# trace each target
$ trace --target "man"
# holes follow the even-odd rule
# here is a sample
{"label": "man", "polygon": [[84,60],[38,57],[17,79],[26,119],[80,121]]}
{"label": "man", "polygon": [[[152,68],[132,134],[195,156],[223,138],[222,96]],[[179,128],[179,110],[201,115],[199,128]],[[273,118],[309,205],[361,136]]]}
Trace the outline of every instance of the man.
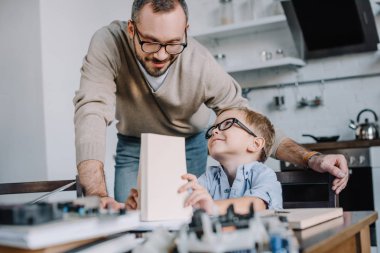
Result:
{"label": "man", "polygon": [[[120,208],[121,204],[109,197],[106,189],[103,164],[105,153],[106,128],[116,116],[118,133],[115,172],[115,199],[120,202],[124,202],[128,195],[129,189],[136,186],[140,144],[140,134],[146,132],[186,137],[186,149],[187,165],[189,172],[198,176],[205,171],[207,155],[207,145],[204,135],[204,130],[207,126],[210,114],[209,108],[217,112],[225,108],[247,106],[247,101],[241,97],[241,89],[234,79],[221,68],[205,48],[187,35],[188,23],[188,15],[187,6],[184,0],[135,0],[132,9],[132,18],[128,23],[116,21],[96,32],[93,37],[82,67],[80,87],[74,99],[75,109],[75,122],[77,165],[81,183],[87,195],[97,195],[102,197],[102,204]],[[342,155],[329,155],[325,156],[309,151],[277,132],[276,139],[272,153],[276,158],[309,167],[320,172],[329,172],[336,177],[333,188],[338,193],[346,186],[348,178],[348,170],[346,161]]]}

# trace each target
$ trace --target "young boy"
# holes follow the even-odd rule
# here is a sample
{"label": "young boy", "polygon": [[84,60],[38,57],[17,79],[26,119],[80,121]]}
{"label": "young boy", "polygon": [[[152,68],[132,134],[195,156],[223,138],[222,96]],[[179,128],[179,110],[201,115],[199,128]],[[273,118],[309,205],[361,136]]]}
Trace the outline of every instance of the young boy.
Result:
{"label": "young boy", "polygon": [[[250,205],[253,202],[255,210],[272,209],[282,209],[282,192],[280,183],[278,182],[274,171],[262,163],[265,161],[274,141],[274,127],[266,117],[258,113],[245,108],[233,108],[224,110],[218,114],[215,125],[209,128],[205,135],[208,140],[208,148],[210,156],[219,162],[221,166],[211,166],[197,179],[194,175],[190,174],[183,175],[182,178],[190,181],[181,187],[178,192],[182,192],[190,190],[191,188],[192,192],[185,202],[185,206],[191,206],[204,209],[208,214],[224,213],[230,204],[234,204],[235,211],[242,213],[247,212]],[[126,202],[127,209],[136,209],[137,204],[137,191],[133,189],[130,194]]]}

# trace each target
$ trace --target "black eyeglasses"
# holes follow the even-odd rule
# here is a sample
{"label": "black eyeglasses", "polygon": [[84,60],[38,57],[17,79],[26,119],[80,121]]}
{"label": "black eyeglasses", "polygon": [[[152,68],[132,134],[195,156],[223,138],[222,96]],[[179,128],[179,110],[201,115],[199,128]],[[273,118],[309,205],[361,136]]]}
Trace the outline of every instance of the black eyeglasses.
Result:
{"label": "black eyeglasses", "polygon": [[137,38],[143,52],[148,53],[155,53],[159,51],[162,47],[164,47],[166,52],[167,53],[171,55],[176,55],[182,53],[187,46],[187,32],[185,28],[185,43],[168,43],[164,44],[157,42],[152,42],[142,41],[140,37],[140,33],[137,28],[136,24],[132,21],[136,32],[135,33],[137,36]]}
{"label": "black eyeglasses", "polygon": [[236,124],[252,136],[256,137],[258,136],[251,131],[251,130],[238,120],[235,118],[229,118],[215,125],[210,127],[207,131],[205,135],[205,138],[208,139],[212,137],[213,133],[212,133],[215,128],[217,128],[221,131],[224,131],[230,128],[235,124]]}

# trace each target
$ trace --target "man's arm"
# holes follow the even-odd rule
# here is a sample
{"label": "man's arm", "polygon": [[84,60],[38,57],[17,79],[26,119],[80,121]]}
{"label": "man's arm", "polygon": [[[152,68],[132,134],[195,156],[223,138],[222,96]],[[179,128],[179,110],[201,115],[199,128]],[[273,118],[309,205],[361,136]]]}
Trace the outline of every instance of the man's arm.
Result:
{"label": "man's arm", "polygon": [[333,183],[332,189],[338,194],[346,187],[348,180],[348,169],[347,162],[344,156],[336,154],[326,155],[314,155],[309,158],[310,151],[288,138],[284,138],[280,143],[275,155],[277,159],[285,161],[305,167],[309,167],[314,170],[322,173],[327,172],[331,174],[336,177]]}
{"label": "man's arm", "polygon": [[79,175],[79,180],[84,192],[85,196],[99,196],[101,201],[101,207],[105,208],[109,206],[114,209],[124,208],[124,204],[117,202],[112,198],[108,196],[105,179],[104,172],[103,163],[97,160],[86,160],[79,163],[77,167]]}
{"label": "man's arm", "polygon": [[86,160],[78,164],[77,169],[78,167],[79,178],[81,185],[84,190],[85,195],[89,196],[96,195],[94,196],[104,197],[108,196],[106,186],[103,166],[102,162],[95,160]]}
{"label": "man's arm", "polygon": [[103,164],[105,154],[106,140],[106,127],[111,124],[114,118],[115,112],[114,112],[116,85],[114,81],[119,64],[120,57],[117,53],[114,37],[107,28],[102,28],[96,32],[91,40],[88,52],[83,62],[81,73],[80,87],[73,100],[75,107],[75,114],[74,118],[75,132],[76,162],[80,181],[86,195],[93,195],[101,197],[101,203],[103,207],[110,206],[117,207],[117,202],[108,196],[105,180]]}

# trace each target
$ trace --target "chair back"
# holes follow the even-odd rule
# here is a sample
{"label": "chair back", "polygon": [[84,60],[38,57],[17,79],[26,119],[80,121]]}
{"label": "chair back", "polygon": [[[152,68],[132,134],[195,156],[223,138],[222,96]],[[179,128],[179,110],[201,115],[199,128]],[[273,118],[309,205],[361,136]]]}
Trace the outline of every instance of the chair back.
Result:
{"label": "chair back", "polygon": [[284,208],[306,208],[329,207],[337,207],[339,206],[337,194],[331,189],[334,177],[327,173],[320,173],[310,170],[296,170],[294,171],[286,171],[276,172],[277,178],[282,185],[283,205]]}

